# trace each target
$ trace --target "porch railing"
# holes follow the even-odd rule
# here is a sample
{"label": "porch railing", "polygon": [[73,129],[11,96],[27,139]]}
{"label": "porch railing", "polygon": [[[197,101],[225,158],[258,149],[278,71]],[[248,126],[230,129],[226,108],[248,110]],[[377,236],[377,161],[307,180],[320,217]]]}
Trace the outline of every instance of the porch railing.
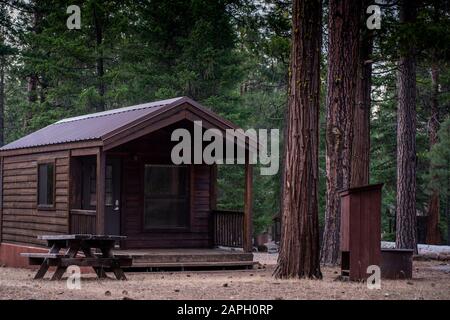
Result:
{"label": "porch railing", "polygon": [[87,210],[72,209],[70,212],[70,234],[96,234],[96,210]]}
{"label": "porch railing", "polygon": [[214,243],[216,246],[237,247],[243,247],[243,233],[244,213],[239,211],[221,210],[212,210],[213,222],[213,229]]}

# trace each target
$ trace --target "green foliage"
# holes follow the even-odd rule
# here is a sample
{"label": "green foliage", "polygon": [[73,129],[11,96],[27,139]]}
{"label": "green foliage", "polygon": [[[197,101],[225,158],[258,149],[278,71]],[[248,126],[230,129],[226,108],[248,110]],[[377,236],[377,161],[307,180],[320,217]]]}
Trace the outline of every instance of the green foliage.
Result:
{"label": "green foliage", "polygon": [[[81,30],[70,30],[66,28],[67,4],[58,0],[36,1],[18,1],[12,7],[2,4],[9,10],[0,16],[1,25],[10,27],[10,45],[6,48],[1,41],[0,53],[4,55],[13,51],[7,73],[6,90],[5,130],[7,143],[65,117],[93,112],[100,107],[111,109],[186,94],[244,128],[281,128],[286,102],[286,78],[289,53],[290,3],[276,2],[271,5],[243,0],[160,0],[141,2],[127,0],[87,1],[75,0],[70,3],[81,7]],[[268,229],[273,215],[278,214],[279,176],[262,177],[255,167],[255,233]],[[243,209],[243,166],[223,166],[219,172],[219,207],[231,209]],[[32,78],[36,79],[36,86],[30,90],[29,83]],[[103,64],[104,74],[99,73],[99,60]]]}
{"label": "green foliage", "polygon": [[431,167],[430,172],[426,175],[426,179],[428,182],[429,190],[439,190],[441,196],[446,197],[450,196],[450,117],[448,117],[441,123],[438,135],[439,142],[433,146],[428,154],[428,157],[431,163]]}
{"label": "green foliage", "polygon": [[[67,30],[67,2],[54,0],[38,1],[0,1],[0,62],[5,68],[5,134],[7,143],[64,117],[94,112],[99,106],[110,109],[181,95],[190,96],[243,128],[277,128],[283,131],[287,102],[287,90],[290,48],[292,1],[288,0],[158,0],[146,1],[118,0],[75,0],[70,2],[81,7],[81,30]],[[371,124],[371,183],[383,182],[382,226],[385,239],[392,239],[392,215],[395,211],[396,185],[396,62],[404,42],[414,41],[417,45],[418,75],[417,132],[418,174],[417,193],[418,209],[425,213],[429,192],[433,187],[445,192],[448,181],[448,143],[450,139],[445,130],[449,120],[442,121],[439,142],[430,152],[427,128],[431,95],[430,64],[436,61],[441,68],[441,88],[439,95],[441,120],[448,116],[450,103],[449,36],[450,18],[443,1],[425,1],[421,8],[417,25],[402,26],[398,24],[398,9],[396,1],[387,1],[383,9],[382,29],[375,32],[374,65]],[[274,216],[280,212],[281,160],[279,175],[262,177],[257,166],[254,171],[254,216],[255,234],[267,230]],[[219,208],[243,209],[244,178],[242,166],[219,166]],[[325,48],[322,60],[319,167],[319,213],[322,226],[326,198],[325,147],[325,99],[327,72]],[[36,88],[30,90],[30,78],[37,78]],[[99,61],[103,63],[104,75],[98,73]],[[100,43],[95,21],[101,25]],[[443,214],[446,198],[441,196]],[[327,10],[324,6],[324,31]],[[434,171],[428,172],[431,163]],[[440,177],[432,181],[431,176]]]}
{"label": "green foliage", "polygon": [[[432,147],[428,155],[429,160],[431,165],[430,170],[425,176],[424,180],[428,183],[428,188],[430,194],[432,190],[438,190],[440,195],[441,205],[441,217],[439,227],[445,239],[448,234],[449,222],[450,216],[444,214],[444,209],[448,210],[450,195],[450,117],[449,116],[441,123],[438,137],[439,142]],[[449,239],[446,239],[448,244]]]}

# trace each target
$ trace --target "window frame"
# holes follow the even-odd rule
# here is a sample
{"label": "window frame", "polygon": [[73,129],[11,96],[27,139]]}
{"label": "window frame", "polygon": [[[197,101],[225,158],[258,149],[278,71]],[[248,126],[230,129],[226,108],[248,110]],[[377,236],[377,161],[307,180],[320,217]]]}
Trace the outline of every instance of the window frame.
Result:
{"label": "window frame", "polygon": [[[142,198],[141,231],[143,233],[168,232],[166,233],[185,231],[183,232],[188,232],[191,230],[192,222],[192,194],[193,190],[192,185],[192,180],[193,176],[192,171],[192,165],[179,165],[160,163],[152,163],[143,161],[141,166],[142,188],[141,186],[142,194]],[[187,180],[186,184],[187,188],[186,196],[187,206],[186,218],[187,222],[185,226],[175,227],[161,226],[163,227],[145,227],[145,204],[146,200],[145,191],[145,170],[146,166],[163,167],[185,167],[187,172],[186,176]]]}
{"label": "window frame", "polygon": [[[38,160],[37,163],[36,171],[37,173],[37,177],[36,181],[37,183],[36,188],[37,192],[36,193],[36,197],[37,209],[40,210],[56,210],[56,159],[48,159],[44,160]],[[40,174],[39,169],[41,165],[53,165],[54,170],[53,171],[53,195],[52,204],[40,204],[39,202],[40,188]]]}
{"label": "window frame", "polygon": [[[96,210],[97,203],[93,204],[91,202],[91,197],[93,194],[97,195],[97,176],[96,167],[97,165],[95,159],[83,159],[80,166],[82,174],[81,177],[81,210]],[[92,192],[92,181],[95,181],[95,192]],[[92,169],[95,172],[92,176]]]}

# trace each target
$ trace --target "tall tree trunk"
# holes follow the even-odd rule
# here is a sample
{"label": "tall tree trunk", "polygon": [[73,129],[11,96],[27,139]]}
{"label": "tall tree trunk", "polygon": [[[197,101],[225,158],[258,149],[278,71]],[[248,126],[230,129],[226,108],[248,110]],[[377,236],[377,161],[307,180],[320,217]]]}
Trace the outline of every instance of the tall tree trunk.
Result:
{"label": "tall tree trunk", "polygon": [[[36,103],[38,98],[38,74],[35,72],[33,72],[27,76],[27,90],[28,108],[25,114],[24,119],[24,127],[27,128],[30,124],[30,122],[33,117],[33,111],[34,103]],[[32,32],[35,34],[40,34],[41,30],[42,13],[37,0],[33,0],[31,3],[32,12]],[[30,49],[32,51],[37,50],[33,44]]]}
{"label": "tall tree trunk", "polygon": [[[446,208],[447,226],[447,245],[450,245],[450,180],[449,182],[449,186],[447,189],[447,193]],[[450,169],[450,164],[449,167]]]}
{"label": "tall tree trunk", "polygon": [[[27,96],[30,106],[37,101],[37,95],[38,77],[36,73],[33,73],[28,76],[27,81]],[[33,16],[32,29],[33,33],[37,34],[41,32],[40,27],[41,19],[42,17],[40,12],[38,6],[34,0],[33,2]],[[35,50],[34,46],[32,46],[31,50]],[[30,117],[30,119],[32,115],[31,113]]]}
{"label": "tall tree trunk", "polygon": [[102,44],[103,42],[103,25],[101,15],[98,11],[99,11],[95,3],[94,5],[93,12],[94,18],[95,32],[97,56],[96,62],[97,82],[97,89],[100,99],[96,103],[95,107],[97,111],[105,111],[105,103],[104,98],[105,94],[104,73],[104,61]]}
{"label": "tall tree trunk", "polygon": [[[437,64],[433,63],[431,68],[432,88],[431,108],[431,112],[428,126],[429,132],[429,144],[430,150],[438,141],[437,133],[439,129],[439,108],[438,104],[439,84],[439,68]],[[439,225],[440,203],[440,199],[439,190],[433,190],[429,200],[427,225],[426,242],[428,244],[440,244],[441,240],[440,235]]]}
{"label": "tall tree trunk", "polygon": [[37,100],[37,95],[38,97],[37,91],[38,79],[36,74],[32,74],[28,76],[27,81],[27,94],[28,104],[23,120],[23,125],[25,129],[28,129],[30,125],[31,120],[32,120],[34,112],[33,113],[34,104]]}
{"label": "tall tree trunk", "polygon": [[[398,65],[398,99],[397,122],[397,199],[396,232],[396,248],[403,249],[412,249],[417,250],[416,213],[416,142],[415,138],[416,130],[416,68],[415,49],[412,41],[408,38],[404,43],[400,43],[401,53]],[[400,22],[404,24],[411,24],[415,22],[417,14],[415,0],[402,0],[400,7]]]}
{"label": "tall tree trunk", "polygon": [[4,116],[5,96],[5,64],[6,60],[4,56],[0,56],[0,147],[4,145]]}
{"label": "tall tree trunk", "polygon": [[38,78],[37,77],[35,74],[33,74],[29,76],[27,82],[28,82],[27,87],[27,91],[28,101],[30,104],[31,105],[37,101],[38,94],[37,93]]}
{"label": "tall tree trunk", "polygon": [[[370,146],[370,121],[371,99],[372,71],[372,62],[371,57],[373,49],[373,32],[366,27],[366,18],[365,14],[361,14],[361,23],[362,27],[360,36],[358,65],[356,89],[356,100],[354,112],[354,124],[353,128],[354,132],[353,139],[351,163],[351,187],[361,186],[369,184]],[[366,8],[370,2],[369,0],[364,0],[362,8]]]}
{"label": "tall tree trunk", "polygon": [[287,137],[284,170],[284,181],[282,211],[282,230],[281,249],[277,267],[273,275],[279,278],[321,278],[320,263],[318,212],[318,155],[319,137],[318,133],[320,86],[320,59],[322,4],[321,0],[294,0],[293,7],[293,31],[290,72]]}
{"label": "tall tree trunk", "polygon": [[325,225],[321,253],[321,259],[323,263],[333,265],[339,262],[340,216],[340,199],[338,190],[350,187],[351,177],[351,165],[353,130],[353,119],[355,103],[358,61],[361,7],[361,1],[339,0],[329,0],[329,9],[328,33],[329,37],[328,62],[327,124],[326,133],[326,163],[327,185],[327,197],[325,217]]}

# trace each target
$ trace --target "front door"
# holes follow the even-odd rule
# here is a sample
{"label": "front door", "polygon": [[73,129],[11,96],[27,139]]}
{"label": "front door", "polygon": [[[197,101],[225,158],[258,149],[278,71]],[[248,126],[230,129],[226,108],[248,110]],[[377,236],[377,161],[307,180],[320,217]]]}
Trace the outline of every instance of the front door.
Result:
{"label": "front door", "polygon": [[121,207],[121,187],[120,189],[121,181],[121,163],[120,159],[108,159],[106,163],[105,186],[105,230],[106,234],[111,235],[120,235]]}

